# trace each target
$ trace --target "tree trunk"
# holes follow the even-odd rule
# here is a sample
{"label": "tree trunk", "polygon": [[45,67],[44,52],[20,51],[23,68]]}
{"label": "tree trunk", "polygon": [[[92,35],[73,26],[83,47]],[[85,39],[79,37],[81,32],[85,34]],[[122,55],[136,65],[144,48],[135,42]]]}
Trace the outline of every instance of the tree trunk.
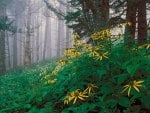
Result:
{"label": "tree trunk", "polygon": [[[58,31],[57,46],[57,57],[60,57],[62,48],[60,47],[62,47],[61,42],[62,37],[63,39],[63,31],[62,33],[63,29],[64,26],[63,25],[63,20],[59,20],[58,18],[58,27],[57,25],[58,29],[57,27]],[[60,11],[61,10],[63,10],[62,4],[59,4]]]}
{"label": "tree trunk", "polygon": [[[5,30],[1,30],[0,28],[0,75],[5,73],[6,69],[5,62]],[[6,11],[5,7],[1,8],[0,9],[0,18],[2,18],[6,16]]]}
{"label": "tree trunk", "polygon": [[[50,18],[46,17],[46,21],[45,30],[45,36],[44,43],[43,56],[43,60],[47,59],[45,58],[48,57],[48,53],[47,52],[50,52],[50,56],[51,54],[51,34],[50,21],[49,22]],[[49,13],[47,8],[46,10],[46,14],[48,14]],[[49,50],[50,51],[48,51],[48,50]]]}
{"label": "tree trunk", "polygon": [[[71,36],[70,33],[71,35],[70,30],[66,25],[66,48],[69,48],[70,46],[71,41],[70,43],[71,39],[70,41]],[[69,12],[69,6],[67,6],[66,9],[66,13]]]}
{"label": "tree trunk", "polygon": [[136,13],[137,11],[136,2],[135,2],[128,0],[127,1],[127,10],[126,17],[126,21],[131,23],[131,25],[127,25],[125,30],[125,34],[126,36],[124,40],[125,41],[125,45],[129,46],[133,45],[135,39],[135,35],[136,23]]}
{"label": "tree trunk", "polygon": [[7,67],[6,65],[7,69],[10,69],[11,67],[11,62],[10,53],[10,49],[9,36],[8,32],[6,31],[5,35],[6,41],[6,45],[4,45],[8,47],[7,48],[5,47],[7,51]]}
{"label": "tree trunk", "polygon": [[27,22],[27,29],[25,43],[25,53],[24,60],[24,64],[30,66],[31,64],[31,46],[30,42],[31,28],[31,3],[30,2],[32,1],[29,0],[28,9]]}
{"label": "tree trunk", "polygon": [[[17,66],[17,62],[18,58],[16,57],[18,57],[17,52],[17,33],[16,30],[13,34],[13,68],[16,68]],[[17,25],[18,19],[16,10],[18,9],[15,9],[15,23],[14,23],[16,27]]]}
{"label": "tree trunk", "polygon": [[141,44],[139,45],[146,43],[147,33],[147,28],[146,30],[147,26],[146,13],[146,1],[144,0],[140,0],[138,3],[138,44]]}
{"label": "tree trunk", "polygon": [[14,33],[13,36],[13,68],[16,68],[17,66],[17,33]]}
{"label": "tree trunk", "polygon": [[100,14],[102,23],[100,23],[104,25],[101,27],[107,27],[107,24],[109,20],[109,8],[110,10],[109,4],[109,0],[100,0],[101,2],[101,6],[100,7],[101,11],[100,9],[101,15]]}
{"label": "tree trunk", "polygon": [[5,61],[5,31],[0,31],[0,76],[2,73],[3,75],[6,70]]}

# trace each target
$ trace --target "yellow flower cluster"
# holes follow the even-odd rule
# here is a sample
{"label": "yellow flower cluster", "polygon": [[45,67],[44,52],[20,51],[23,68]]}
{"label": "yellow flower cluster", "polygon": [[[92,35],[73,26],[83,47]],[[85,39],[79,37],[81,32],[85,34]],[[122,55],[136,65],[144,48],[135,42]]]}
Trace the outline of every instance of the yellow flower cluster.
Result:
{"label": "yellow flower cluster", "polygon": [[67,62],[68,64],[68,61],[66,60],[59,60],[58,63],[59,66],[65,66]]}
{"label": "yellow flower cluster", "polygon": [[76,33],[73,34],[74,42],[74,47],[77,48],[81,46],[82,45],[82,41],[80,40],[80,36]]}
{"label": "yellow flower cluster", "polygon": [[132,25],[131,22],[127,22],[119,24],[114,27],[110,29],[107,29],[93,33],[91,36],[92,40],[101,40],[113,38],[118,38],[119,36],[119,38],[123,36],[124,36],[124,34],[112,35],[111,34],[111,30],[115,29],[122,28],[127,25],[130,26]]}
{"label": "yellow flower cluster", "polygon": [[118,34],[116,35],[111,35],[111,39],[116,39],[121,38],[125,36],[124,34]]}
{"label": "yellow flower cluster", "polygon": [[132,25],[131,22],[126,22],[124,23],[119,24],[115,27],[117,28],[121,28],[127,25],[130,26]]}
{"label": "yellow flower cluster", "polygon": [[110,29],[106,29],[106,30],[99,31],[92,34],[91,36],[92,40],[100,40],[109,39],[111,35]]}
{"label": "yellow flower cluster", "polygon": [[73,101],[73,104],[75,104],[78,99],[83,100],[84,102],[85,98],[89,97],[83,92],[79,90],[81,89],[78,89],[69,93],[68,94],[65,98],[64,103],[65,104],[69,104],[69,102]]}
{"label": "yellow flower cluster", "polygon": [[86,101],[85,100],[86,98],[90,96],[88,95],[95,92],[93,91],[97,88],[99,88],[95,85],[90,83],[91,84],[88,84],[87,88],[83,91],[82,91],[79,89],[78,89],[67,94],[67,95],[64,100],[64,104],[69,104],[72,100],[74,105],[77,101],[78,100]]}
{"label": "yellow flower cluster", "polygon": [[122,89],[122,93],[126,91],[127,89],[128,91],[128,96],[130,96],[131,89],[133,88],[138,92],[140,92],[139,88],[141,87],[143,82],[145,81],[143,80],[141,80],[137,81],[135,80],[131,82],[130,83],[125,85],[123,91]]}
{"label": "yellow flower cluster", "polygon": [[47,81],[46,84],[53,84],[58,80],[56,79],[51,79]]}
{"label": "yellow flower cluster", "polygon": [[90,84],[89,83],[87,87],[84,91],[84,93],[85,93],[89,94],[94,93],[95,89],[99,88],[95,85],[91,83]]}
{"label": "yellow flower cluster", "polygon": [[46,80],[45,84],[54,84],[57,80],[58,79],[54,78],[54,74],[55,75],[58,73],[59,69],[57,66],[51,73],[44,76],[45,81]]}
{"label": "yellow flower cluster", "polygon": [[83,42],[82,47],[85,51],[90,49],[90,46],[88,44],[84,43]]}
{"label": "yellow flower cluster", "polygon": [[63,69],[61,68],[67,64],[65,63],[69,63],[68,62],[67,60],[61,60],[57,62],[59,63],[58,64],[55,68],[51,73],[44,76],[44,79],[47,79],[48,77],[48,79],[45,84],[51,84],[55,83],[57,79],[53,78],[51,80],[50,76],[51,77],[55,75],[61,70],[59,69]]}
{"label": "yellow flower cluster", "polygon": [[108,57],[109,53],[107,52],[103,52],[100,50],[104,47],[102,46],[95,46],[93,47],[89,47],[87,50],[88,53],[89,51],[89,56],[92,57],[94,57],[98,60],[108,59]]}
{"label": "yellow flower cluster", "polygon": [[70,49],[66,49],[64,53],[67,58],[74,58],[79,56],[83,54],[82,53],[78,51],[74,48],[68,48]]}

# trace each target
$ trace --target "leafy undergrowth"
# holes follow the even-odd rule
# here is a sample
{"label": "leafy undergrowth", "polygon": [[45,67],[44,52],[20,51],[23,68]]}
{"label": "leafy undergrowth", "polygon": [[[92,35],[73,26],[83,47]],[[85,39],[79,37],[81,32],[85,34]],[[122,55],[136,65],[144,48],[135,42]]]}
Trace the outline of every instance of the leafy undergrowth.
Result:
{"label": "leafy undergrowth", "polygon": [[8,74],[8,75],[0,78],[1,87],[0,94],[0,105],[1,113],[149,113],[150,111],[150,45],[149,43],[140,46],[134,45],[131,47],[127,47],[121,42],[113,44],[109,39],[109,37],[107,41],[107,35],[109,35],[109,31],[102,31],[105,36],[99,38],[99,34],[101,37],[101,32],[92,35],[93,39],[95,42],[92,46],[84,43],[80,40],[78,35],[75,35],[75,44],[73,48],[69,48],[64,52],[64,56],[61,60],[56,63],[49,63],[43,66],[39,65],[32,69],[26,69],[21,72],[17,73],[17,72]]}
{"label": "leafy undergrowth", "polygon": [[[51,109],[50,110],[51,103],[48,103],[46,99],[46,101],[43,101],[43,97],[45,97],[49,91],[49,88],[42,83],[44,82],[41,82],[41,77],[46,74],[50,72],[55,65],[55,63],[53,63],[57,60],[51,60],[44,64],[37,64],[31,68],[24,68],[20,69],[10,72],[4,76],[1,76],[0,79],[0,113],[27,113],[25,112],[32,113],[48,113],[44,111],[50,111]],[[47,112],[50,113],[52,112]]]}
{"label": "leafy undergrowth", "polygon": [[109,39],[109,37],[107,41],[107,37],[109,35],[109,31],[103,31],[104,37],[106,38],[101,38],[101,33],[97,33],[93,34],[93,39],[95,42],[92,46],[84,43],[80,40],[78,35],[75,35],[75,43],[74,47],[66,50],[64,58],[58,62],[58,65],[54,68],[52,72],[44,76],[43,77],[43,81],[47,81],[47,85],[48,85],[50,89],[49,96],[46,98],[51,101],[55,113],[149,113],[150,111],[150,49],[150,44],[146,44],[138,46],[136,44],[130,47],[126,47],[123,43],[119,42],[114,44]]}

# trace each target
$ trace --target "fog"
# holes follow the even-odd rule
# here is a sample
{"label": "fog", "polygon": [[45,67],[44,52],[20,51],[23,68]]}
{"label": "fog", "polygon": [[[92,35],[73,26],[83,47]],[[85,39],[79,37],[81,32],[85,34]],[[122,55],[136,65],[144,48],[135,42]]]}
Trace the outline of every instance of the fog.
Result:
{"label": "fog", "polygon": [[[6,14],[13,22],[13,26],[14,32],[6,31],[5,34],[5,45],[6,61],[6,65],[7,69],[13,68],[17,66],[19,66],[31,64],[52,58],[57,58],[61,56],[65,48],[71,47],[72,43],[71,34],[72,34],[72,30],[68,28],[67,27],[63,18],[64,17],[58,17],[54,12],[47,8],[47,7],[43,0],[13,0],[7,5],[6,10]],[[64,14],[65,13],[69,10],[65,5],[57,1],[53,0],[49,0],[48,2],[55,8],[62,10]]]}

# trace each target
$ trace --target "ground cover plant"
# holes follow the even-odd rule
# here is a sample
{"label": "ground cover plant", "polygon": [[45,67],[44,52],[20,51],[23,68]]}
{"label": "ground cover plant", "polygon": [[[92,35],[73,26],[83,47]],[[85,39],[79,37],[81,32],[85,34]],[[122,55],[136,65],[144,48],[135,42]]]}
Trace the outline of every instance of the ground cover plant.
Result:
{"label": "ground cover plant", "polygon": [[67,49],[64,53],[64,58],[58,62],[58,64],[50,74],[43,77],[47,81],[47,85],[51,86],[50,95],[51,95],[50,99],[54,108],[56,113],[148,113],[150,110],[150,101],[149,103],[150,95],[150,91],[149,93],[150,85],[150,44],[148,43],[143,45],[139,45],[135,44],[129,47],[125,46],[123,42],[116,43],[118,36],[113,41],[109,28],[95,33],[91,35],[92,40],[93,40],[92,44],[87,44],[82,42],[77,34],[74,34],[74,47]]}
{"label": "ground cover plant", "polygon": [[48,88],[43,86],[43,84],[41,81],[41,76],[46,74],[47,73],[51,72],[52,68],[55,66],[54,59],[49,61],[49,60],[44,63],[36,64],[29,68],[24,67],[10,72],[7,74],[1,77],[0,78],[0,113],[23,113],[27,112],[32,113],[37,113],[45,111],[43,108],[48,109],[47,111],[51,111],[50,110],[50,107],[46,107],[46,103],[45,106],[40,107],[40,103],[42,103],[42,99],[44,95],[45,97],[47,90],[48,92]]}
{"label": "ground cover plant", "polygon": [[64,55],[57,63],[49,63],[46,65],[37,65],[32,69],[26,69],[20,72],[11,73],[5,76],[0,78],[1,87],[0,94],[0,113],[149,113],[150,109],[150,66],[150,44],[138,45],[136,43],[129,47],[124,45],[123,41],[120,38],[120,36],[112,36],[110,29],[100,31],[96,32],[91,35],[92,42],[88,44],[81,40],[78,34],[74,33],[74,46],[65,50]]}

